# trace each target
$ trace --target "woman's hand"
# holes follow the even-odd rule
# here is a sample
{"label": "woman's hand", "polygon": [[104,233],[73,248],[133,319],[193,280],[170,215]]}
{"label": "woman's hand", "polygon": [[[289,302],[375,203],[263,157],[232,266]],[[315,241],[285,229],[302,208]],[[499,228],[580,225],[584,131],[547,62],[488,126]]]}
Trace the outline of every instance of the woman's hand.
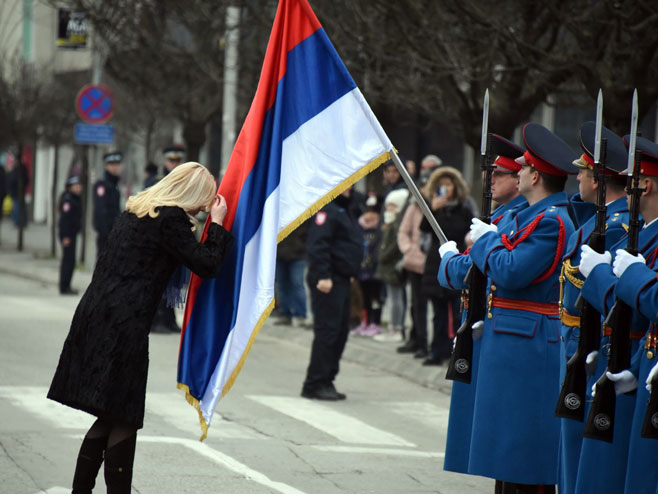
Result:
{"label": "woman's hand", "polygon": [[225,218],[227,211],[227,206],[225,198],[219,194],[217,194],[210,208],[211,221],[220,225],[222,225],[223,219]]}
{"label": "woman's hand", "polygon": [[448,198],[444,195],[437,195],[432,199],[431,204],[431,208],[434,212],[435,211],[445,206],[448,201]]}

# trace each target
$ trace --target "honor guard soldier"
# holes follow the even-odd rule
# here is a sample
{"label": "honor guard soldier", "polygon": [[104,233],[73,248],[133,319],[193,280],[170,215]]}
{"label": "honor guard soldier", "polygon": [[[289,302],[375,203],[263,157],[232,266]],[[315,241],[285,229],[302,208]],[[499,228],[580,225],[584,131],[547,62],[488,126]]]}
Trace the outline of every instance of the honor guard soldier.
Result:
{"label": "honor guard soldier", "polygon": [[115,219],[120,215],[120,194],[118,186],[120,172],[123,155],[118,151],[114,151],[103,156],[105,170],[103,178],[96,181],[93,187],[93,226],[97,233],[97,257],[100,256]]}
{"label": "honor guard soldier", "polygon": [[518,213],[513,220],[498,228],[474,218],[471,233],[474,243],[469,252],[473,262],[491,281],[487,316],[490,320],[481,338],[468,471],[472,474],[496,479],[496,492],[555,492],[558,464],[559,421],[553,414],[559,390],[559,287],[558,280],[564,248],[574,229],[568,209],[569,203],[564,188],[576,155],[565,142],[540,124],[528,123],[523,130],[524,143],[527,149],[517,161],[523,166],[519,172],[519,190],[528,202],[528,207]]}
{"label": "honor guard soldier", "polygon": [[[608,444],[594,440],[586,440],[591,451],[586,451],[581,464],[583,471],[579,472],[584,422],[568,418],[561,418],[560,467],[559,493],[571,494],[582,492],[623,492],[624,468],[599,470],[594,463],[585,467],[591,459],[607,456],[609,464],[619,465],[628,451],[624,448],[610,448]],[[569,238],[563,261],[560,279],[561,293],[561,338],[563,343],[561,352],[560,383],[564,381],[567,363],[578,347],[580,336],[581,311],[577,302],[584,279],[578,270],[582,245],[587,245],[595,232],[596,217],[592,216]],[[605,167],[605,201],[606,208],[605,231],[605,250],[617,243],[628,229],[628,210],[625,191],[626,177],[619,174],[625,171],[627,160],[627,150],[622,138],[602,126],[602,137],[606,142]],[[600,180],[595,180],[595,122],[587,122],[580,127],[579,137],[583,155],[572,163],[578,168],[579,195],[583,202],[593,204],[597,202]],[[577,477],[580,483],[589,479],[581,489],[576,488]],[[597,314],[597,330],[600,330],[601,315]],[[615,459],[615,450],[624,456]],[[606,450],[593,453],[602,448]]]}
{"label": "honor guard soldier", "polygon": [[[479,342],[474,335],[471,383],[453,381],[451,395],[449,420],[444,465],[444,470],[468,474],[468,465],[474,400],[478,366]],[[524,149],[512,142],[495,134],[491,134],[491,150],[496,156],[491,181],[492,200],[500,205],[491,213],[491,222],[501,228],[514,218],[518,212],[527,207],[527,201],[518,193],[518,173],[522,166],[513,160],[523,155]],[[439,283],[444,287],[455,290],[462,290],[462,321],[465,320],[467,296],[464,280],[473,262],[467,252],[460,254],[454,241],[443,243],[439,249],[441,260],[438,275]],[[488,325],[490,320],[483,322]]]}
{"label": "honor guard soldier", "polygon": [[362,236],[355,217],[350,217],[349,208],[351,190],[348,189],[317,213],[310,221],[307,233],[307,250],[308,262],[307,281],[311,294],[311,300],[314,323],[314,337],[312,345],[310,361],[301,394],[304,398],[334,401],[345,399],[345,395],[336,391],[333,382],[339,370],[339,364],[349,333],[350,299],[350,278],[358,276],[362,257]]}
{"label": "honor guard soldier", "polygon": [[[624,399],[630,399],[634,405],[631,424],[615,419],[614,432],[615,443],[619,435],[625,435],[628,445],[628,456],[625,479],[624,493],[655,493],[658,486],[658,441],[642,437],[640,433],[646,410],[649,395],[644,385],[650,370],[656,364],[656,328],[658,308],[656,293],[658,242],[658,164],[658,145],[642,137],[637,137],[636,151],[641,152],[640,173],[640,187],[644,189],[640,199],[640,212],[645,223],[639,235],[638,246],[639,256],[633,256],[622,249],[627,245],[624,238],[603,255],[584,250],[581,259],[581,273],[585,262],[586,279],[582,289],[583,296],[589,301],[603,309],[609,310],[616,296],[627,303],[634,311],[631,338],[635,340],[632,349],[636,349],[631,362],[631,368],[612,376],[617,394],[617,408],[624,405]],[[637,395],[624,395],[637,388]],[[597,374],[602,374],[601,365],[597,365]],[[609,468],[620,468],[618,464]],[[629,135],[624,140],[629,143]],[[614,263],[610,264],[613,255]]]}
{"label": "honor guard soldier", "polygon": [[82,214],[82,205],[81,200],[82,186],[78,176],[73,176],[68,179],[66,183],[66,189],[60,198],[59,209],[59,236],[62,248],[62,257],[60,269],[59,286],[60,294],[67,295],[74,295],[79,292],[71,288],[71,281],[75,265],[76,245],[77,236],[81,228]]}

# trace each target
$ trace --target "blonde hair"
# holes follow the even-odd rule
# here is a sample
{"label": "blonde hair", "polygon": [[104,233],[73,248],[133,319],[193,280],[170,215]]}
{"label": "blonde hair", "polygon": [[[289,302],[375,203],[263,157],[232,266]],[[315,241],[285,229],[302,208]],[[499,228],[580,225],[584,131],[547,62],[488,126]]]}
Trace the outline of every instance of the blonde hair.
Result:
{"label": "blonde hair", "polygon": [[187,212],[192,224],[196,223],[193,217],[189,215],[189,211],[208,207],[215,196],[217,188],[214,178],[204,166],[196,162],[187,162],[176,167],[165,177],[149,188],[129,198],[126,204],[126,210],[141,218],[148,215],[153,218],[157,217],[159,213],[156,209],[160,206],[178,206]]}

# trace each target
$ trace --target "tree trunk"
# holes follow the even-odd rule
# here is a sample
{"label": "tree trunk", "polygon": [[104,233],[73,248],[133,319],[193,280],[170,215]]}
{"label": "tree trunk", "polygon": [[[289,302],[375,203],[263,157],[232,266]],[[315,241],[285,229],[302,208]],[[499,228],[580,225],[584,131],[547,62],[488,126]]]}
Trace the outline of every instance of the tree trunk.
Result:
{"label": "tree trunk", "polygon": [[200,151],[206,140],[206,122],[190,121],[185,121],[183,124],[183,136],[186,146],[186,159],[189,161],[198,161],[199,159]]}

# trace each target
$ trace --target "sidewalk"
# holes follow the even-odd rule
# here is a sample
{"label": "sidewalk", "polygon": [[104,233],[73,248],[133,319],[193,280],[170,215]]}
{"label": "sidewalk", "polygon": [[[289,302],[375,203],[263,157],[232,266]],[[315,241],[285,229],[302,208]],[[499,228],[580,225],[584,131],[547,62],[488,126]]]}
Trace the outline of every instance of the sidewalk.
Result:
{"label": "sidewalk", "polygon": [[[33,280],[52,287],[54,294],[58,289],[59,267],[60,263],[59,258],[52,258],[50,254],[50,231],[48,225],[38,224],[30,224],[24,231],[23,252],[16,251],[18,233],[9,219],[5,217],[0,225],[0,276],[11,276]],[[421,366],[422,360],[415,359],[409,354],[398,354],[395,350],[399,343],[381,343],[365,337],[350,337],[344,352],[343,359],[400,376],[410,381],[449,395],[452,383],[444,379],[446,370],[445,366]],[[270,317],[262,329],[262,334],[292,342],[310,350],[313,335],[311,331],[289,326],[275,325]],[[75,269],[72,285],[82,293],[91,280],[92,270]]]}

